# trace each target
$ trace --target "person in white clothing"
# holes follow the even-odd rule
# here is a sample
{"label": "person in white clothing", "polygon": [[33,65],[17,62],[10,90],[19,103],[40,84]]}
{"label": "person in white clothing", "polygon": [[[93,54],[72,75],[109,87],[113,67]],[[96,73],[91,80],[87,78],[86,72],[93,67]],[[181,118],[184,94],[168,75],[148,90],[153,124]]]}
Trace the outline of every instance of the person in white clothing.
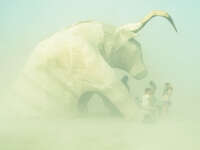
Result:
{"label": "person in white clothing", "polygon": [[144,118],[144,119],[148,119],[150,118],[152,119],[154,111],[154,109],[151,102],[153,94],[153,92],[151,88],[146,88],[144,94],[142,98],[141,105],[141,107],[143,111],[145,117]]}

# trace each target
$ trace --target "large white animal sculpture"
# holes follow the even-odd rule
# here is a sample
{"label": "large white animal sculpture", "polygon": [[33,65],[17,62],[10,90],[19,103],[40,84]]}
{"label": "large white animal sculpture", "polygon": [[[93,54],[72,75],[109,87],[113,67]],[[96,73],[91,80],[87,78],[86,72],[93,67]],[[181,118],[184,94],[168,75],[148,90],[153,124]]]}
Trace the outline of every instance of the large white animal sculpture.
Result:
{"label": "large white animal sculpture", "polygon": [[86,21],[75,24],[59,32],[39,43],[26,64],[23,71],[15,85],[15,89],[16,97],[20,97],[15,103],[12,111],[16,110],[16,114],[38,117],[72,117],[79,115],[78,106],[78,101],[81,95],[87,92],[98,92],[109,100],[119,111],[125,118],[137,118],[140,116],[140,112],[123,83],[117,77],[113,69],[114,68],[119,68],[125,71],[136,79],[143,79],[147,74],[147,70],[144,64],[140,44],[135,40],[136,33],[140,31],[149,20],[155,16],[162,16],[169,20],[173,27],[176,29],[172,19],[167,12],[161,11],[153,11],[136,24],[129,24],[118,27],[94,21]]}

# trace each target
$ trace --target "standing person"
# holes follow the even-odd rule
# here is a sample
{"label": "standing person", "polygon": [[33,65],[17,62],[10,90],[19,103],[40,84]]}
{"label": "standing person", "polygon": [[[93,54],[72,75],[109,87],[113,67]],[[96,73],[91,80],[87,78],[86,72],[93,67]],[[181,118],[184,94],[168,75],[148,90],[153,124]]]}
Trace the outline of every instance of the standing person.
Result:
{"label": "standing person", "polygon": [[157,87],[154,81],[150,80],[152,81],[149,82],[150,88],[152,92],[151,96],[152,96],[151,100],[151,104],[154,108],[155,106],[156,108],[157,100],[155,96],[157,88]]}
{"label": "standing person", "polygon": [[151,104],[150,99],[151,101],[152,90],[150,88],[146,88],[144,94],[142,98],[141,106],[145,109],[148,109],[149,108]]}
{"label": "standing person", "polygon": [[152,90],[153,94],[155,94],[157,87],[154,81],[152,79],[149,83],[150,87]]}
{"label": "standing person", "polygon": [[154,107],[153,109],[151,101],[153,92],[151,88],[146,88],[144,94],[142,98],[141,105],[141,107],[144,113],[145,119],[144,117],[145,121],[147,119],[152,119],[154,111]]}
{"label": "standing person", "polygon": [[153,106],[154,112],[153,110],[154,113],[154,117],[156,117],[154,118],[159,117],[161,109],[158,99],[156,97],[156,92],[157,88],[156,84],[152,79],[149,83],[150,88],[152,91],[151,98],[151,102],[150,100],[151,104],[152,108]]}
{"label": "standing person", "polygon": [[162,111],[164,114],[168,113],[169,109],[170,104],[171,106],[171,101],[170,100],[173,90],[173,89],[172,85],[168,82],[166,83],[165,83],[162,96]]}

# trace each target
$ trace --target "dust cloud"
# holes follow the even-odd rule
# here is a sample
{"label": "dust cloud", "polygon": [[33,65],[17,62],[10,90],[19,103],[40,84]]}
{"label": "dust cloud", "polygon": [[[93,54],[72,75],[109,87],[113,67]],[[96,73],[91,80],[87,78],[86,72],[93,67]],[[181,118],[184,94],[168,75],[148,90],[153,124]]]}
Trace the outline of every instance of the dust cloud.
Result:
{"label": "dust cloud", "polygon": [[[160,9],[167,10],[173,18],[179,32],[176,34],[166,22],[166,20],[156,19],[141,31],[136,38],[141,44],[144,57],[144,61],[147,67],[149,74],[144,80],[138,81],[131,79],[129,83],[131,94],[135,96],[142,96],[145,88],[150,80],[155,80],[158,90],[155,97],[160,97],[165,82],[169,82],[174,86],[174,91],[171,98],[172,104],[168,115],[153,122],[141,123],[126,120],[119,117],[110,115],[104,107],[99,99],[95,100],[96,108],[91,109],[91,114],[73,119],[55,119],[51,120],[27,119],[8,119],[4,113],[0,114],[3,118],[0,119],[0,149],[3,150],[191,150],[200,150],[200,121],[199,117],[200,111],[200,96],[199,92],[200,88],[199,80],[200,74],[199,67],[200,63],[199,38],[199,31],[200,21],[196,18],[199,13],[199,1],[164,0],[162,1],[155,0],[147,1],[143,0],[137,1],[110,1],[104,0],[98,1],[66,1],[62,0],[58,2],[54,1],[41,0],[29,1],[22,0],[20,1],[3,1],[0,7],[0,15],[1,21],[0,28],[1,34],[0,38],[1,42],[0,47],[0,113],[8,109],[3,105],[5,101],[4,96],[10,94],[10,87],[15,81],[27,60],[33,49],[37,43],[62,28],[79,21],[91,19],[97,20],[115,25],[118,25],[137,21],[141,18],[148,12],[155,9]],[[9,98],[12,105],[16,104]]]}
{"label": "dust cloud", "polygon": [[[62,150],[66,149],[75,150],[128,150],[170,150],[168,149],[175,150],[179,149],[184,150],[192,149],[196,150],[200,148],[199,143],[200,133],[198,120],[191,116],[190,118],[179,113],[175,110],[179,109],[176,105],[172,105],[170,112],[166,117],[162,117],[155,121],[146,123],[130,121],[124,119],[118,116],[109,115],[109,111],[102,103],[101,98],[94,96],[89,105],[88,114],[72,119],[54,119],[48,120],[40,119],[6,119],[6,115],[1,121],[0,132],[0,149],[9,150],[58,150],[56,149]],[[145,81],[140,87],[136,81],[132,80],[129,84],[133,84],[130,90],[140,97],[145,86]],[[135,86],[138,87],[137,90],[134,90]],[[159,93],[157,95],[159,98]],[[172,95],[172,100],[174,100]]]}

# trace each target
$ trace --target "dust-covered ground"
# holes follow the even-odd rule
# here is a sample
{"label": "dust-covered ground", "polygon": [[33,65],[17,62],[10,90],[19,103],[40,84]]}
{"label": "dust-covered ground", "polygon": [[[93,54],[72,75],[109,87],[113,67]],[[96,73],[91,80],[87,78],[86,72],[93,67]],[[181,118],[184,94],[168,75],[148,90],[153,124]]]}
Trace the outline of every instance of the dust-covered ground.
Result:
{"label": "dust-covered ground", "polygon": [[199,150],[200,146],[199,141],[200,137],[199,122],[192,120],[186,120],[183,118],[176,116],[169,116],[153,123],[137,123],[106,115],[96,117],[92,116],[71,120],[64,120],[44,121],[34,120],[22,121],[18,120],[14,121],[5,121],[1,122],[0,131],[0,149],[5,150],[170,150],[186,150],[190,149],[195,150]]}

